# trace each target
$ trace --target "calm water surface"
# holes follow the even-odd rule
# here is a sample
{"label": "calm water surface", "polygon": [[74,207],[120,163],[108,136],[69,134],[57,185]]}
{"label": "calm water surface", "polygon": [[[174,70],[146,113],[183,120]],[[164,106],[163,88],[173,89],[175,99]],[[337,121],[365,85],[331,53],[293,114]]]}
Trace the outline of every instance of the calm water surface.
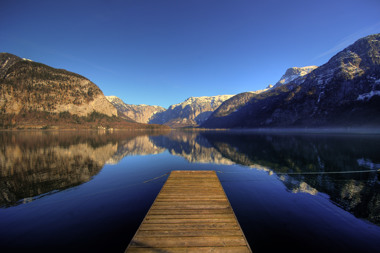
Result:
{"label": "calm water surface", "polygon": [[232,133],[188,133],[174,132],[168,133],[122,132],[113,133],[81,132],[37,132],[0,132],[0,252],[123,252],[127,246],[165,181],[172,170],[215,170],[222,184],[245,234],[254,252],[290,251],[295,252],[380,252],[380,172],[380,136],[360,135],[276,135]]}

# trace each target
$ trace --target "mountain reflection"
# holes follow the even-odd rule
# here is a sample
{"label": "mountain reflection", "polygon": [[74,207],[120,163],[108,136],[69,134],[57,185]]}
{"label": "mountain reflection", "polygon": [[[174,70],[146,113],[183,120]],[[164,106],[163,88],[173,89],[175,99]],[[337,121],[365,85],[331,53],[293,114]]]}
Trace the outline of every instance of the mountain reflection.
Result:
{"label": "mountain reflection", "polygon": [[107,164],[116,164],[126,156],[133,155],[145,155],[158,154],[163,152],[167,149],[158,146],[151,141],[149,135],[144,135],[140,136],[136,136],[131,139],[120,139],[117,144],[117,151],[113,154],[111,158],[108,159]]}
{"label": "mountain reflection", "polygon": [[288,189],[294,193],[305,192],[313,195],[319,192],[327,193],[332,201],[356,216],[367,219],[373,223],[380,224],[380,184],[378,171],[380,160],[378,145],[380,141],[379,136],[334,136],[312,135],[271,135],[241,134],[237,133],[231,134],[216,134],[208,133],[203,135],[223,156],[239,164],[266,170],[270,173],[275,173]]}
{"label": "mountain reflection", "polygon": [[380,187],[379,178],[380,158],[378,147],[380,136],[350,136],[296,135],[275,135],[211,132],[196,133],[175,131],[162,133],[156,132],[86,132],[50,132],[36,131],[34,132],[0,132],[0,207],[7,207],[30,201],[43,196],[88,182],[107,164],[116,164],[126,156],[160,154],[167,150],[170,154],[184,157],[188,162],[231,165],[238,164],[250,167],[254,169],[267,171],[269,175],[276,175],[291,193],[305,193],[314,195],[320,192],[327,194],[334,203],[357,216],[380,225]]}
{"label": "mountain reflection", "polygon": [[157,146],[161,147],[168,150],[172,155],[181,156],[190,162],[195,163],[206,163],[223,164],[230,165],[235,163],[224,156],[208,142],[208,140],[201,135],[196,133],[188,132],[178,132],[174,131],[169,134],[165,135],[150,137],[151,141]]}
{"label": "mountain reflection", "polygon": [[0,134],[1,143],[0,148],[0,206],[5,207],[19,204],[24,202],[28,202],[45,194],[62,190],[82,184],[92,179],[103,167],[107,163],[115,163],[125,156],[131,154],[141,154],[156,153],[164,150],[152,147],[148,135],[152,133],[140,132],[120,132],[116,133],[96,132],[50,132],[37,131],[33,132],[4,132]]}

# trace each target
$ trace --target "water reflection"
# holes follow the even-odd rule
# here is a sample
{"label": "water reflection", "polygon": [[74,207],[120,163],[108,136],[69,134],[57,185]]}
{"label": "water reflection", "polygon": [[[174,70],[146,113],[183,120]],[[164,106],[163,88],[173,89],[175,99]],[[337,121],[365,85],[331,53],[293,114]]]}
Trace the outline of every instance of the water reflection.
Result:
{"label": "water reflection", "polygon": [[234,164],[234,162],[222,155],[216,148],[212,146],[206,138],[199,134],[191,132],[176,132],[174,131],[167,135],[155,136],[150,137],[150,139],[155,145],[168,150],[172,155],[181,156],[187,160],[192,163],[205,163],[222,164],[229,165]]}
{"label": "water reflection", "polygon": [[103,167],[107,163],[116,163],[126,155],[135,154],[150,154],[164,151],[159,148],[155,148],[149,140],[148,132],[119,132],[115,133],[101,132],[47,132],[37,131],[35,132],[5,132],[0,134],[0,191],[0,206],[5,207],[25,203],[52,193],[82,184],[92,179]]}
{"label": "water reflection", "polygon": [[376,171],[380,168],[379,137],[367,136],[349,136],[297,135],[264,135],[229,133],[211,133],[174,132],[166,133],[129,132],[100,133],[87,132],[6,132],[0,134],[0,206],[7,207],[28,202],[52,193],[73,187],[87,182],[100,172],[105,164],[116,164],[128,155],[143,155],[160,154],[167,150],[170,154],[183,157],[189,162],[196,163],[223,164],[227,165],[238,164],[250,167],[254,169],[267,171],[269,175],[277,176],[290,192],[297,194],[304,193],[315,195],[321,192],[328,195],[332,202],[359,217],[380,225],[380,192],[379,175]]}
{"label": "water reflection", "polygon": [[327,193],[333,202],[360,218],[364,218],[376,224],[380,224],[380,189],[378,168],[380,164],[380,155],[378,147],[380,142],[379,136],[342,136],[300,135],[296,136],[288,135],[273,135],[269,136],[250,134],[235,134],[203,134],[206,139],[225,157],[237,163],[266,170],[277,175],[290,192],[297,193],[303,192],[314,195],[320,192]]}
{"label": "water reflection", "polygon": [[117,149],[107,161],[107,164],[116,164],[120,162],[124,157],[131,155],[149,155],[163,153],[166,149],[157,145],[150,140],[151,137],[147,134],[147,135],[134,136],[134,138],[128,139],[119,139],[117,143]]}

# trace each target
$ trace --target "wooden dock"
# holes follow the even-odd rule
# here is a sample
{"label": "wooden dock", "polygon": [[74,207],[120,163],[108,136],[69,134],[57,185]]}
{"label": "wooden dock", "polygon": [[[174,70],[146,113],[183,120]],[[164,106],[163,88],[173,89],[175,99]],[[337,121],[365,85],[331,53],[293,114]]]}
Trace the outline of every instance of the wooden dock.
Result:
{"label": "wooden dock", "polygon": [[216,171],[172,171],[170,175],[126,250],[127,253],[138,252],[252,252],[242,231],[227,197],[215,172]]}

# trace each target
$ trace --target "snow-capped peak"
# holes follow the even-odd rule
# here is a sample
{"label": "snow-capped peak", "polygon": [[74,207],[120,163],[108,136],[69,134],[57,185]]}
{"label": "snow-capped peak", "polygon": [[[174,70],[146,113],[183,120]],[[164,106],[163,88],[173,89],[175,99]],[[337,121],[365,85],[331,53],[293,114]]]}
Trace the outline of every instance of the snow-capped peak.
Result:
{"label": "snow-capped peak", "polygon": [[106,98],[109,102],[114,103],[122,103],[120,104],[124,103],[121,99],[116,96],[106,96]]}
{"label": "snow-capped peak", "polygon": [[197,104],[211,104],[212,108],[215,105],[219,105],[226,100],[234,96],[235,95],[219,95],[215,96],[208,96],[194,97],[190,97],[183,102],[176,104],[170,106],[170,108],[174,108],[178,106],[184,107],[188,105]]}
{"label": "snow-capped peak", "polygon": [[268,90],[274,87],[274,86],[270,84],[271,85],[268,85],[265,89],[254,91],[249,91],[249,93],[258,94],[259,94]]}
{"label": "snow-capped peak", "polygon": [[[275,87],[281,86],[282,85],[287,84],[291,82],[300,77],[304,76],[308,74],[317,68],[319,68],[316,66],[307,66],[303,67],[294,67],[287,69],[285,73],[276,84]],[[303,81],[299,82],[302,83],[302,82]]]}

